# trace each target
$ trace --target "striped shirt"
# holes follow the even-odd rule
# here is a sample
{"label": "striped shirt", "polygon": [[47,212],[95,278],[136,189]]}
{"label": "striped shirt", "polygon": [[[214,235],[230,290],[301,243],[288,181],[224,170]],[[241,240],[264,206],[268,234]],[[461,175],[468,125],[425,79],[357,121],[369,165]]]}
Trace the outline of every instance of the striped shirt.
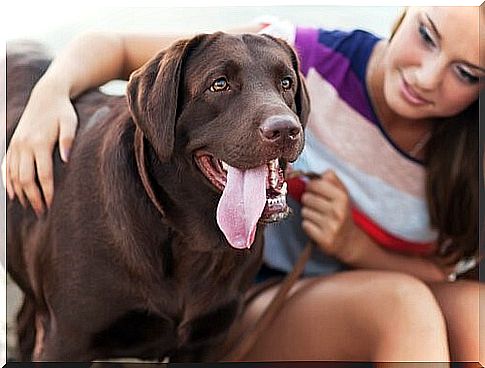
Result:
{"label": "striped shirt", "polygon": [[[362,30],[347,32],[295,27],[285,23],[272,24],[261,32],[284,38],[297,50],[311,100],[311,112],[306,130],[306,143],[302,154],[293,165],[294,169],[321,173],[329,169],[334,170],[349,192],[354,222],[379,244],[390,249],[418,254],[428,253],[437,237],[437,232],[431,228],[425,193],[425,169],[422,163],[402,151],[385,132],[371,104],[365,79],[369,57],[379,38]],[[304,182],[300,179],[289,183],[289,203],[295,215],[280,223],[267,226],[265,234],[266,243],[264,257],[267,264],[276,269],[290,271],[308,239],[301,229],[301,221],[299,200],[304,188]],[[342,264],[316,249],[305,269],[306,275],[331,273],[342,268]]]}

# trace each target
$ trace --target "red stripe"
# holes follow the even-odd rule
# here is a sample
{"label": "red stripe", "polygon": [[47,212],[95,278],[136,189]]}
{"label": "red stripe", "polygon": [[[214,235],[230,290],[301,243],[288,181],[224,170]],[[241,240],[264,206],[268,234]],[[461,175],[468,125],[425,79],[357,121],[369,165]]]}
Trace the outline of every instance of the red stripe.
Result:
{"label": "red stripe", "polygon": [[406,241],[396,237],[393,235],[385,231],[381,228],[369,218],[355,208],[352,208],[352,216],[355,223],[358,226],[374,240],[383,247],[397,251],[415,254],[416,255],[428,255],[434,250],[434,243],[419,243]]}
{"label": "red stripe", "polygon": [[298,177],[293,177],[295,178],[287,179],[287,184],[288,194],[294,199],[300,203],[301,203],[301,197],[305,190],[306,184],[302,179]]}
{"label": "red stripe", "polygon": [[[417,255],[428,255],[434,250],[434,243],[419,243],[403,240],[389,233],[384,230],[363,213],[352,207],[352,216],[355,223],[359,227],[375,241],[380,245],[385,248],[391,249],[396,251],[409,253]],[[288,180],[288,192],[291,197],[301,203],[301,197],[305,191],[306,183],[301,178],[297,177]]]}

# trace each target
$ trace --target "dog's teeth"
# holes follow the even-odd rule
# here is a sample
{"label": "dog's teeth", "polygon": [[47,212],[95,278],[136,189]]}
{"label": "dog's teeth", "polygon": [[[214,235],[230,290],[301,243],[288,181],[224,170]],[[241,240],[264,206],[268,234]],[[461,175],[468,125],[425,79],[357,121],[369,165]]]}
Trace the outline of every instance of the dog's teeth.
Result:
{"label": "dog's teeth", "polygon": [[267,198],[267,205],[271,207],[277,206],[278,207],[286,207],[286,196],[281,194],[274,198]]}
{"label": "dog's teeth", "polygon": [[278,182],[278,177],[275,171],[272,171],[271,174],[270,183],[272,188],[276,188],[276,186]]}
{"label": "dog's teeth", "polygon": [[268,162],[267,166],[270,173],[275,172],[277,172],[278,168],[279,168],[278,159],[276,159]]}
{"label": "dog's teeth", "polygon": [[229,167],[229,165],[223,161],[221,159],[222,168],[227,172]]}
{"label": "dog's teeth", "polygon": [[283,196],[286,196],[287,192],[287,182],[285,181],[282,186],[280,192]]}

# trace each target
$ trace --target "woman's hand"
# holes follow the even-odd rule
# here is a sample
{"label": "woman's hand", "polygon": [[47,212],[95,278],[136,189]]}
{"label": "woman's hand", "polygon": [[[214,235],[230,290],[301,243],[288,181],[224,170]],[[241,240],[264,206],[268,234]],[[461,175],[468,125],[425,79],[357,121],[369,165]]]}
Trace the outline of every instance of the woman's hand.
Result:
{"label": "woman's hand", "polygon": [[329,170],[323,174],[320,178],[309,181],[302,197],[302,227],[306,234],[326,253],[355,268],[376,269],[402,272],[413,275],[427,282],[437,282],[447,280],[449,274],[453,271],[453,267],[448,266],[434,258],[407,255],[384,249],[368,236],[354,223],[351,212],[351,205],[349,195],[344,185],[338,178],[334,172]]}
{"label": "woman's hand", "polygon": [[[51,205],[54,191],[53,168],[53,148],[58,140],[62,161],[67,162],[77,126],[77,117],[68,93],[56,89],[53,85],[41,80],[34,88],[26,107],[11,140],[7,151],[2,163],[3,180],[10,199],[13,200],[16,195],[23,206],[27,206],[26,197],[36,214],[41,215],[44,210],[44,203],[42,199],[41,190],[47,207]],[[35,180],[37,176],[41,188],[38,187]]]}
{"label": "woman's hand", "polygon": [[353,245],[355,238],[360,230],[355,224],[351,215],[350,199],[347,190],[343,184],[333,171],[329,170],[324,173],[320,178],[311,180],[307,183],[306,190],[301,199],[303,207],[301,213],[303,218],[302,227],[305,232],[324,252],[337,258],[345,262],[356,249]]}

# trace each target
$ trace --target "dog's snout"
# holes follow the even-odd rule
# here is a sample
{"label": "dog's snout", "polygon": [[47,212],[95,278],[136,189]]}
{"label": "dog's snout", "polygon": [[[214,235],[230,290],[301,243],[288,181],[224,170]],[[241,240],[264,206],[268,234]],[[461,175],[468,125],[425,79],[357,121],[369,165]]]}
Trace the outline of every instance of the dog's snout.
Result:
{"label": "dog's snout", "polygon": [[280,141],[293,140],[297,139],[301,133],[302,129],[300,125],[294,117],[288,116],[271,116],[264,121],[261,125],[259,129],[263,139],[276,143]]}

